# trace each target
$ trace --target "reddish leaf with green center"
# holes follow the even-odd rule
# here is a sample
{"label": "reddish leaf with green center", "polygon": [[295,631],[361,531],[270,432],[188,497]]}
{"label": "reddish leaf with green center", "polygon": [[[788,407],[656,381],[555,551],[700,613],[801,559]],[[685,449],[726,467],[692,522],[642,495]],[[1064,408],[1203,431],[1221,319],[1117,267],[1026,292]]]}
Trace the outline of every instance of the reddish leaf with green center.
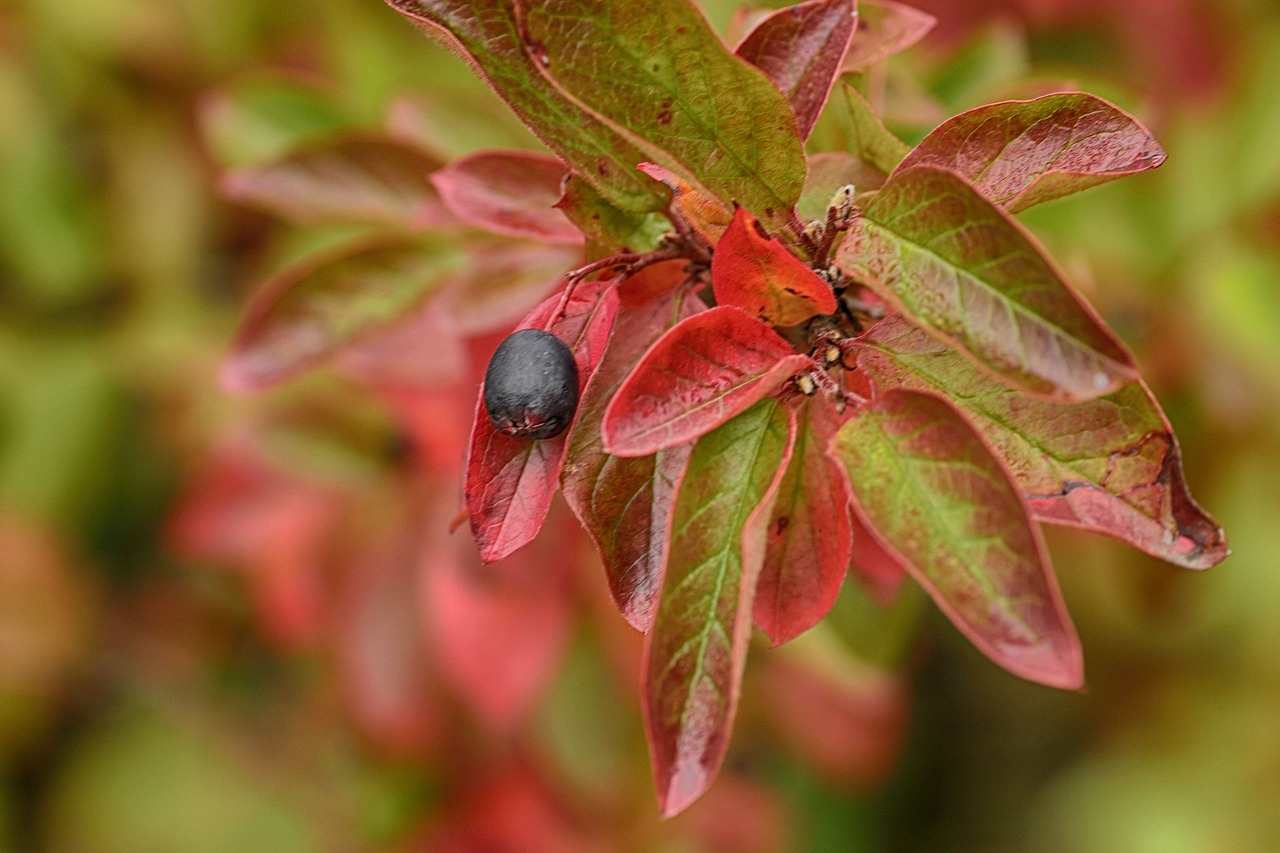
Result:
{"label": "reddish leaf with green center", "polygon": [[373,136],[353,135],[307,145],[269,163],[227,171],[220,182],[224,194],[236,201],[259,206],[292,221],[309,224],[346,223],[368,223],[416,230],[436,228],[454,223],[426,176],[441,163],[398,142]]}
{"label": "reddish leaf with green center", "polygon": [[735,54],[764,71],[789,100],[802,138],[807,139],[826,103],[833,83],[840,72],[857,22],[855,0],[810,0],[770,14],[759,23],[736,48]]}
{"label": "reddish leaf with green center", "polygon": [[795,427],[789,408],[771,400],[763,401],[698,440],[676,498],[669,559],[654,627],[646,644],[644,708],[654,772],[663,813],[669,817],[683,810],[706,790],[723,761],[735,713],[751,626],[752,601],[764,554],[764,540],[771,505],[792,449]]}
{"label": "reddish leaf with green center", "polygon": [[[496,430],[480,398],[469,444],[464,491],[471,529],[485,562],[497,561],[534,539],[549,510],[565,453],[568,435],[564,433],[546,440],[528,440],[511,437]],[[579,372],[579,391],[585,386],[602,357],[617,313],[618,299],[614,281],[595,281],[578,285],[558,321],[549,322],[561,304],[561,294],[552,295],[518,327],[546,329],[566,343],[574,353]]]}
{"label": "reddish leaf with green center", "polygon": [[837,263],[855,279],[880,290],[925,329],[963,350],[980,364],[1009,383],[1041,396],[1062,400],[1086,400],[1109,393],[1138,377],[1130,355],[1114,338],[1089,306],[1071,289],[1022,228],[960,176],[935,166],[919,166],[896,173],[863,208],[863,213],[838,250]]}
{"label": "reddish leaf with green center", "polygon": [[[650,345],[676,323],[704,308],[699,299],[686,291],[671,290],[643,305],[621,311],[606,355],[584,394],[561,477],[563,495],[599,550],[614,601],[625,619],[640,632],[650,630],[666,553],[675,486],[683,472],[691,449],[688,445],[665,449],[651,455],[629,458],[607,455],[601,444],[601,416],[621,383]],[[665,270],[676,282],[684,276],[682,263]]]}
{"label": "reddish leaf with green center", "polygon": [[521,151],[482,151],[454,161],[430,175],[430,180],[451,212],[464,222],[493,232],[564,245],[581,245],[584,235],[556,208],[566,174],[563,162],[551,156]]}
{"label": "reddish leaf with green center", "polygon": [[650,0],[640,3],[547,0],[515,5],[527,44],[540,59],[546,76],[589,110],[633,135],[636,145],[651,153],[632,162],[657,162],[724,203],[738,201],[772,226],[784,226],[803,186],[804,153],[794,117],[785,97],[764,73],[730,54],[699,12],[686,0]]}
{"label": "reddish leaf with green center", "polygon": [[1055,404],[1029,397],[990,378],[953,350],[894,315],[875,326],[864,336],[858,362],[882,390],[899,387],[951,396],[1012,471],[1039,520],[1084,527],[1116,537],[1152,555],[1188,568],[1204,569],[1219,562],[1229,554],[1222,529],[1193,500],[1186,487],[1177,445],[1168,423],[1144,383],[1133,383],[1099,399],[1071,404]]}
{"label": "reddish leaf with green center", "polygon": [[819,396],[803,398],[796,404],[797,434],[792,457],[782,481],[768,525],[765,560],[757,588],[754,616],[756,624],[778,645],[792,639],[817,624],[834,604],[850,563],[851,535],[848,486],[842,467],[828,452],[840,421],[830,402]]}
{"label": "reddish leaf with green center", "polygon": [[901,560],[961,632],[996,663],[1024,678],[1057,687],[1075,689],[1083,682],[1080,644],[1063,605],[1038,528],[1011,477],[974,430],[949,404],[934,396],[896,389],[882,395],[840,428],[834,447],[847,469],[859,516]]}
{"label": "reddish leaf with green center", "polygon": [[767,235],[746,208],[738,208],[730,225],[715,248],[711,268],[714,293],[718,304],[736,306],[773,325],[784,326],[796,325],[816,315],[834,314],[836,307],[835,297],[831,287],[787,250],[779,241]]}
{"label": "reddish leaf with green center", "polygon": [[1161,166],[1167,156],[1148,130],[1127,113],[1095,96],[1082,93],[1059,93],[1028,101],[1014,101],[982,106],[950,119],[931,132],[898,166],[901,171],[923,163],[944,167],[966,178],[992,200],[1014,212],[1122,177]]}
{"label": "reddish leaf with green center", "polygon": [[722,424],[779,389],[791,377],[814,364],[808,356],[796,353],[789,343],[768,326],[733,306],[719,306],[681,321],[654,344],[619,388],[603,417],[602,434],[605,451],[615,456],[644,456],[691,441]]}
{"label": "reddish leaf with green center", "polygon": [[245,391],[263,389],[307,371],[348,347],[366,343],[407,316],[439,288],[461,259],[443,244],[397,238],[348,247],[297,264],[268,281],[252,296],[218,379],[225,390]]}

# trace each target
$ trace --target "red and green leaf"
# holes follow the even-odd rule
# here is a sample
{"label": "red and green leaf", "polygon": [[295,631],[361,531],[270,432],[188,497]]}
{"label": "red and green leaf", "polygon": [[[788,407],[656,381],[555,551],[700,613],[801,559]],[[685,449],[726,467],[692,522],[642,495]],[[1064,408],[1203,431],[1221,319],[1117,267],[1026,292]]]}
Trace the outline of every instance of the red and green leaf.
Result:
{"label": "red and green leaf", "polygon": [[617,391],[603,416],[602,433],[605,451],[618,456],[643,456],[691,441],[726,422],[779,389],[791,377],[814,363],[808,356],[796,353],[789,343],[768,326],[733,306],[719,306],[686,319],[667,332],[652,346]]}
{"label": "red and green leaf", "polygon": [[811,0],[773,13],[761,21],[736,48],[735,54],[763,71],[787,97],[795,116],[801,138],[807,139],[829,96],[832,85],[841,70],[857,21],[855,0]]}
{"label": "red and green leaf", "polygon": [[[673,289],[643,305],[620,311],[610,346],[580,402],[577,427],[572,434],[561,478],[563,496],[599,550],[614,601],[624,618],[639,631],[648,631],[652,624],[666,551],[675,489],[692,449],[687,445],[666,449],[647,456],[626,458],[606,454],[601,443],[601,417],[620,384],[652,343],[676,323],[703,308],[699,300],[690,293]],[[681,270],[671,269],[671,276],[684,276]]]}
{"label": "red and green leaf", "polygon": [[898,557],[890,553],[866,527],[856,513],[851,513],[851,523],[853,544],[851,549],[850,570],[870,596],[882,605],[889,606],[896,599],[906,573],[906,568]]}
{"label": "red and green leaf", "polygon": [[646,646],[644,707],[654,771],[663,813],[669,817],[683,810],[706,790],[722,763],[732,727],[751,628],[752,603],[763,556],[769,510],[792,448],[795,426],[788,408],[773,400],[761,402],[698,440],[676,498],[669,558],[656,619]]}
{"label": "red and green leaf", "polygon": [[227,390],[244,391],[262,389],[304,372],[348,347],[366,342],[408,315],[441,286],[449,274],[459,266],[460,256],[442,245],[413,240],[395,240],[365,244],[301,262],[266,282],[251,299],[218,379]]}
{"label": "red and green leaf", "polygon": [[931,132],[898,166],[902,171],[923,163],[946,168],[972,181],[974,186],[995,202],[1014,212],[1131,174],[1158,167],[1167,157],[1150,132],[1131,116],[1103,99],[1084,93],[1058,93],[1028,101],[1011,101],[979,107],[950,119]]}
{"label": "red and green leaf", "polygon": [[1203,569],[1220,562],[1228,553],[1223,531],[1193,500],[1186,487],[1178,447],[1167,421],[1144,383],[1132,383],[1102,398],[1060,405],[1026,396],[990,378],[959,354],[897,317],[887,318],[868,332],[858,359],[880,389],[903,388],[947,395],[956,400],[991,447],[1005,460],[1039,520],[1083,527],[1114,536],[1150,554],[1188,568]]}
{"label": "red and green leaf", "polygon": [[1079,296],[1073,291],[1021,227],[959,176],[935,166],[919,166],[896,173],[869,202],[837,253],[837,263],[855,279],[880,290],[925,329],[966,352],[992,373],[1030,392],[1058,400],[1082,400],[1108,394],[1137,377],[1131,358]]}
{"label": "red and green leaf", "polygon": [[570,169],[597,189],[601,195],[623,210],[638,212],[661,209],[662,193],[634,171],[635,164],[651,158],[638,148],[635,140],[618,131],[564,92],[544,71],[525,44],[514,4],[503,0],[385,0],[390,6],[433,38],[443,36],[507,103],[526,126],[568,165]]}
{"label": "red and green leaf", "polygon": [[839,592],[850,562],[851,534],[848,487],[842,467],[827,451],[839,425],[835,410],[826,399],[816,396],[805,398],[795,407],[797,424],[795,446],[768,523],[765,558],[757,588],[754,610],[755,623],[778,645],[792,639],[817,624],[830,609]]}
{"label": "red and green leaf", "polygon": [[844,72],[861,71],[888,57],[907,49],[922,39],[936,25],[936,18],[915,8],[888,0],[860,0],[858,7],[858,25],[843,67]]}
{"label": "red and green leaf", "polygon": [[[544,440],[527,440],[509,436],[496,430],[486,413],[482,394],[476,410],[467,459],[464,493],[471,529],[485,563],[500,559],[533,540],[549,511],[567,446],[567,434]],[[580,391],[588,382],[603,355],[617,311],[618,301],[615,281],[598,281],[579,284],[558,319],[553,320],[560,306],[561,294],[553,295],[528,316],[518,328],[541,328],[555,334],[573,350],[578,367]]]}
{"label": "red and green leaf", "polygon": [[1038,528],[1011,477],[973,428],[943,399],[913,391],[893,390],[881,395],[839,429],[834,449],[845,464],[860,517],[904,564],[961,632],[996,663],[1025,678],[1056,687],[1077,688],[1084,679],[1079,641],[1065,611]]}
{"label": "red and green leaf", "polygon": [[832,288],[777,240],[766,234],[752,215],[743,208],[738,208],[730,225],[722,237],[713,256],[711,268],[713,288],[718,304],[736,306],[772,325],[785,326],[796,325],[816,315],[829,315],[836,311],[836,302]]}
{"label": "red and green leaf", "polygon": [[850,137],[851,153],[882,174],[889,175],[910,152],[910,148],[887,129],[861,93],[847,82],[842,87],[847,108],[847,126]]}
{"label": "red and green leaf", "polygon": [[525,40],[551,79],[579,103],[632,134],[649,155],[635,160],[657,162],[726,203],[736,200],[772,226],[785,223],[803,185],[804,155],[794,118],[785,97],[762,72],[730,54],[698,11],[685,0],[652,0],[642,3],[547,0],[534,4],[518,4]]}
{"label": "red and green leaf", "polygon": [[408,147],[390,140],[371,136],[348,136],[306,146],[265,164],[230,170],[221,177],[222,192],[236,201],[261,207],[286,219],[303,224],[368,223],[416,230],[454,223],[426,176],[440,163]]}
{"label": "red and green leaf", "polygon": [[482,151],[454,161],[429,176],[444,203],[457,218],[473,226],[498,233],[564,245],[581,245],[584,236],[556,207],[561,197],[561,188],[566,175],[563,163],[552,156],[520,151]]}

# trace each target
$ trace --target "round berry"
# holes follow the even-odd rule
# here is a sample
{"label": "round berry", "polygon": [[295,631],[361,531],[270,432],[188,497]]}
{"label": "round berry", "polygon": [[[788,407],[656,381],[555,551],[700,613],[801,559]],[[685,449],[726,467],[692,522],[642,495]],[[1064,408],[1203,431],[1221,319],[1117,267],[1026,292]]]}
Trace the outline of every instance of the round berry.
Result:
{"label": "round berry", "polygon": [[578,404],[578,371],[573,353],[559,338],[543,330],[527,329],[515,332],[502,341],[489,362],[484,381],[483,399],[488,416],[498,430],[514,437],[528,439],[547,439],[560,434],[570,424]]}

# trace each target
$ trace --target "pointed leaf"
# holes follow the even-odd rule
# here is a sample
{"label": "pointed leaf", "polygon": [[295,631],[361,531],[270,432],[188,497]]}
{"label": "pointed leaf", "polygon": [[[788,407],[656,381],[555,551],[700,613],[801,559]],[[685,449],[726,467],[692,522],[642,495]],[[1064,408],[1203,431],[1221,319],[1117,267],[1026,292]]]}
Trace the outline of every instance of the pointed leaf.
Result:
{"label": "pointed leaf", "polygon": [[910,47],[922,39],[937,23],[933,16],[912,7],[887,0],[860,0],[858,7],[858,25],[843,67],[844,72],[860,71]]}
{"label": "pointed leaf", "polygon": [[765,72],[788,98],[795,116],[801,138],[807,139],[828,98],[832,86],[840,71],[852,38],[857,17],[855,0],[810,0],[773,13],[760,22],[736,48],[735,54]]}
{"label": "pointed leaf", "polygon": [[745,208],[738,208],[731,224],[722,237],[713,256],[711,268],[714,293],[718,304],[736,306],[772,325],[785,326],[796,325],[816,315],[829,315],[836,311],[836,302],[832,288],[792,254],[777,240],[769,236]]}
{"label": "pointed leaf", "polygon": [[856,279],[880,289],[930,332],[963,349],[992,373],[1035,394],[1065,400],[1088,399],[1109,393],[1137,377],[1130,357],[1081,298],[1074,293],[1020,226],[957,175],[933,166],[919,166],[895,173],[867,206],[837,253],[837,262]]}
{"label": "pointed leaf", "polygon": [[384,0],[390,6],[432,37],[442,37],[464,57],[535,135],[608,200],[624,210],[636,212],[660,209],[664,202],[661,193],[634,170],[636,164],[650,158],[631,140],[566,94],[543,71],[522,40],[514,5],[506,0]]}
{"label": "pointed leaf", "polygon": [[450,211],[462,221],[493,232],[564,245],[581,245],[583,236],[556,206],[561,196],[561,188],[566,175],[563,163],[554,157],[529,152],[511,151],[483,151],[454,161],[431,175],[430,179]]}
{"label": "pointed leaf", "polygon": [[437,227],[453,222],[426,176],[440,165],[437,161],[394,141],[370,136],[347,136],[304,147],[270,163],[228,171],[221,179],[222,192],[236,201],[261,207],[292,221],[307,224],[368,223],[417,229]]}
{"label": "pointed leaf", "polygon": [[1194,502],[1186,487],[1177,445],[1168,423],[1146,386],[1135,382],[1096,400],[1058,405],[1029,397],[992,379],[960,355],[895,315],[876,325],[865,337],[859,361],[881,389],[899,387],[947,395],[958,402],[987,442],[1006,461],[1039,520],[1084,527],[1117,537],[1152,555],[1187,568],[1204,569],[1222,560],[1228,553],[1222,529]]}
{"label": "pointed leaf", "polygon": [[385,241],[348,248],[294,265],[263,285],[250,301],[218,380],[226,390],[243,391],[262,389],[303,372],[350,345],[365,342],[412,312],[439,287],[461,258],[444,246],[412,241]]}
{"label": "pointed leaf", "polygon": [[724,202],[737,201],[772,226],[785,223],[804,183],[803,147],[787,100],[763,73],[731,55],[699,14],[686,0],[651,0],[642,4],[617,0],[548,0],[521,6],[527,42],[546,68],[546,73],[587,108],[633,133],[650,155],[636,160],[658,162]]}
{"label": "pointed leaf", "polygon": [[659,339],[625,380],[605,412],[602,428],[605,451],[618,456],[643,456],[683,444],[719,426],[763,398],[777,391],[791,376],[814,364],[807,356],[796,353],[790,344],[772,329],[734,306],[719,306],[682,321]]}
{"label": "pointed leaf", "polygon": [[1019,676],[1056,687],[1077,688],[1083,679],[1079,642],[1063,606],[1039,532],[1008,473],[963,418],[938,397],[896,389],[881,395],[839,430],[834,448],[846,466],[860,517],[902,561],[961,632],[994,661]]}
{"label": "pointed leaf", "polygon": [[841,465],[827,453],[838,426],[837,414],[826,399],[816,396],[803,399],[795,408],[797,419],[795,446],[768,523],[765,558],[756,594],[754,620],[776,645],[787,642],[817,624],[834,604],[850,562],[851,534],[848,485]]}
{"label": "pointed leaf", "polygon": [[733,213],[731,207],[699,190],[668,169],[653,163],[642,163],[637,167],[640,171],[667,186],[672,192],[672,205],[689,226],[710,246],[715,246],[732,220]]}
{"label": "pointed leaf", "polygon": [[885,175],[889,175],[910,151],[909,147],[887,129],[860,92],[848,83],[843,83],[842,87],[848,111],[849,131],[851,135],[851,153]]}
{"label": "pointed leaf", "polygon": [[584,236],[586,260],[590,261],[619,254],[646,252],[656,248],[662,236],[671,230],[671,225],[665,215],[656,212],[638,213],[626,211],[611,203],[588,183],[576,175],[572,175],[565,184],[562,195],[556,205]]}
{"label": "pointed leaf", "polygon": [[[567,445],[567,433],[543,441],[514,438],[496,430],[487,414],[480,394],[469,446],[464,491],[471,529],[485,563],[498,560],[526,544],[536,536],[550,508]],[[619,305],[614,281],[579,283],[559,319],[553,319],[560,305],[561,294],[555,294],[539,306],[518,328],[544,328],[565,342],[574,353],[578,364],[580,393],[592,375],[603,354]]]}
{"label": "pointed leaf", "polygon": [[763,401],[698,440],[676,497],[670,554],[656,620],[646,646],[644,707],[654,773],[663,813],[669,817],[683,810],[708,788],[723,761],[735,713],[751,625],[752,599],[763,558],[765,529],[777,486],[791,451],[795,427],[788,408],[775,401]]}
{"label": "pointed leaf", "polygon": [[[691,450],[689,446],[674,447],[646,456],[627,458],[606,454],[601,444],[600,418],[620,384],[652,343],[676,323],[702,309],[701,301],[687,292],[672,290],[645,305],[620,311],[610,346],[579,406],[578,425],[571,437],[561,480],[565,499],[593,540],[601,556],[613,598],[624,618],[639,631],[648,631],[652,623],[666,550],[676,482],[682,475]],[[670,270],[674,276],[684,276],[680,270]]]}
{"label": "pointed leaf", "polygon": [[1131,116],[1100,98],[1084,93],[1058,93],[1028,101],[1012,101],[979,107],[950,119],[931,132],[897,167],[904,170],[921,163],[947,168],[968,179],[989,198],[1014,212],[1128,175],[1158,167],[1167,157],[1150,132]]}

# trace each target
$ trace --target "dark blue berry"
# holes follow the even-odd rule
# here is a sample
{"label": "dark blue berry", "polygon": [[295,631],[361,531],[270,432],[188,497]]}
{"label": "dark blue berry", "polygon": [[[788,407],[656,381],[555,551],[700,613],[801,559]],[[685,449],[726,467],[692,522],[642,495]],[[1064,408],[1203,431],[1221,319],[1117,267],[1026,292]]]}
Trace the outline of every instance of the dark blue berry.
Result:
{"label": "dark blue berry", "polygon": [[559,338],[542,330],[526,329],[511,334],[498,347],[491,359],[485,375],[483,398],[488,416],[498,430],[514,437],[529,439],[546,439],[560,434],[571,422],[578,403],[578,372],[573,353]]}

